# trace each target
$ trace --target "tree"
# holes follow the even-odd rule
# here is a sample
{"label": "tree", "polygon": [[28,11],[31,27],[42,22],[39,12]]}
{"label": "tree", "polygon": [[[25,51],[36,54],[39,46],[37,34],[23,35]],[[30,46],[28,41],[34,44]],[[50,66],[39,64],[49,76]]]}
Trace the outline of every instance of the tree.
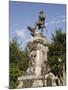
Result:
{"label": "tree", "polygon": [[[64,73],[63,69],[63,65],[65,65],[66,68],[66,33],[62,32],[62,29],[58,29],[58,31],[57,29],[53,35],[52,33],[52,41],[50,45],[49,43],[49,49],[48,58],[48,62],[51,69],[51,72],[55,74],[57,76],[58,76],[62,83],[64,82],[62,82],[63,78],[63,71]],[[61,58],[61,62],[60,60]]]}
{"label": "tree", "polygon": [[21,48],[19,42],[18,44],[18,39],[14,38],[10,43],[9,50],[10,48],[10,55],[9,68],[9,80],[10,78],[9,83],[10,88],[16,88],[18,84],[18,77],[22,75],[23,73],[24,75],[24,73],[27,69],[28,68],[28,64],[29,60],[28,59],[27,50],[24,50],[24,52]]}

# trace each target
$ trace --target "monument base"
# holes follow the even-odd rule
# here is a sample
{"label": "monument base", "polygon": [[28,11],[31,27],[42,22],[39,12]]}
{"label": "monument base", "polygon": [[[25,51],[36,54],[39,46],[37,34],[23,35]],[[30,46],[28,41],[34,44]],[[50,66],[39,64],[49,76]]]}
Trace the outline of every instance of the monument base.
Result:
{"label": "monument base", "polygon": [[19,84],[17,88],[29,88],[36,87],[40,87],[53,86],[57,86],[56,82],[57,78],[58,77],[55,77],[52,73],[48,73],[50,74],[46,74],[43,80],[43,76],[39,75],[41,76],[31,75],[22,76],[18,78]]}

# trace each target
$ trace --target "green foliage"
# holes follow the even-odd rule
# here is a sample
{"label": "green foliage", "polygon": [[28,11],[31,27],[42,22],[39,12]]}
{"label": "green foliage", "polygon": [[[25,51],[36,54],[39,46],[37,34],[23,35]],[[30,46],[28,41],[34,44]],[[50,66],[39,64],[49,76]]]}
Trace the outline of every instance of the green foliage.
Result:
{"label": "green foliage", "polygon": [[9,83],[9,87],[12,88],[16,88],[18,84],[18,77],[22,75],[23,73],[24,75],[24,73],[27,69],[28,68],[28,64],[29,60],[28,61],[27,51],[25,50],[26,51],[22,51],[22,50],[19,43],[18,43],[17,39],[14,38],[10,43],[9,50],[10,48],[10,60],[9,64],[10,62],[9,71],[9,79],[10,77]]}
{"label": "green foliage", "polygon": [[[50,45],[49,43],[49,49],[48,58],[48,62],[51,69],[52,74],[53,73],[60,78],[60,76],[63,77],[63,64],[67,63],[66,62],[66,57],[65,59],[66,55],[66,35],[63,31],[62,33],[62,29],[58,29],[58,31],[57,29],[53,35],[52,33],[52,41]],[[61,60],[62,61],[59,61],[59,57]],[[66,66],[66,65],[65,64],[65,66]]]}
{"label": "green foliage", "polygon": [[[63,77],[63,64],[66,64],[66,34],[62,32],[62,31],[60,28],[59,30],[55,30],[57,31],[53,34],[52,35],[52,40],[51,44],[49,44],[48,60],[48,63],[50,67],[52,73],[53,73],[60,78],[61,77]],[[18,77],[25,73],[28,67],[29,59],[28,61],[27,49],[23,51],[21,48],[19,42],[18,44],[18,39],[16,39],[14,38],[10,43],[9,50],[10,48],[10,55],[9,70],[9,80],[10,78],[9,83],[10,88],[16,88],[18,84]],[[61,61],[60,63],[58,59],[59,59],[60,57]]]}
{"label": "green foliage", "polygon": [[18,81],[17,80],[19,75],[20,77],[21,73],[21,72],[16,64],[12,64],[11,63],[9,72],[10,74],[10,88],[14,88],[18,85]]}

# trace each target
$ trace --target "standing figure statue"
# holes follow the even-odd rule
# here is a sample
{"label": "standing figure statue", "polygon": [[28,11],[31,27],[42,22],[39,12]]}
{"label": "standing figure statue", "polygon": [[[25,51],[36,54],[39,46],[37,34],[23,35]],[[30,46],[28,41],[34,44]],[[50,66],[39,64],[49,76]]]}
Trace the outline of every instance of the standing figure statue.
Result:
{"label": "standing figure statue", "polygon": [[45,16],[43,11],[40,11],[40,13],[38,21],[36,24],[36,25],[38,28],[38,30],[45,28]]}

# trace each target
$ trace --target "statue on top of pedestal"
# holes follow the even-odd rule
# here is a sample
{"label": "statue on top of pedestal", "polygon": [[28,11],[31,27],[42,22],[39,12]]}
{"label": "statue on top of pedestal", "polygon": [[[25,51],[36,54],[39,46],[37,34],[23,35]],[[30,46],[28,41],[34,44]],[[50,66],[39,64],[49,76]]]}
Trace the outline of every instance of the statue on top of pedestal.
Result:
{"label": "statue on top of pedestal", "polygon": [[37,21],[35,26],[34,27],[28,26],[27,28],[31,33],[32,36],[36,35],[35,34],[36,29],[41,30],[41,33],[43,33],[43,29],[45,28],[45,21],[46,17],[45,16],[44,11],[40,11],[39,18],[38,16],[38,21]]}

